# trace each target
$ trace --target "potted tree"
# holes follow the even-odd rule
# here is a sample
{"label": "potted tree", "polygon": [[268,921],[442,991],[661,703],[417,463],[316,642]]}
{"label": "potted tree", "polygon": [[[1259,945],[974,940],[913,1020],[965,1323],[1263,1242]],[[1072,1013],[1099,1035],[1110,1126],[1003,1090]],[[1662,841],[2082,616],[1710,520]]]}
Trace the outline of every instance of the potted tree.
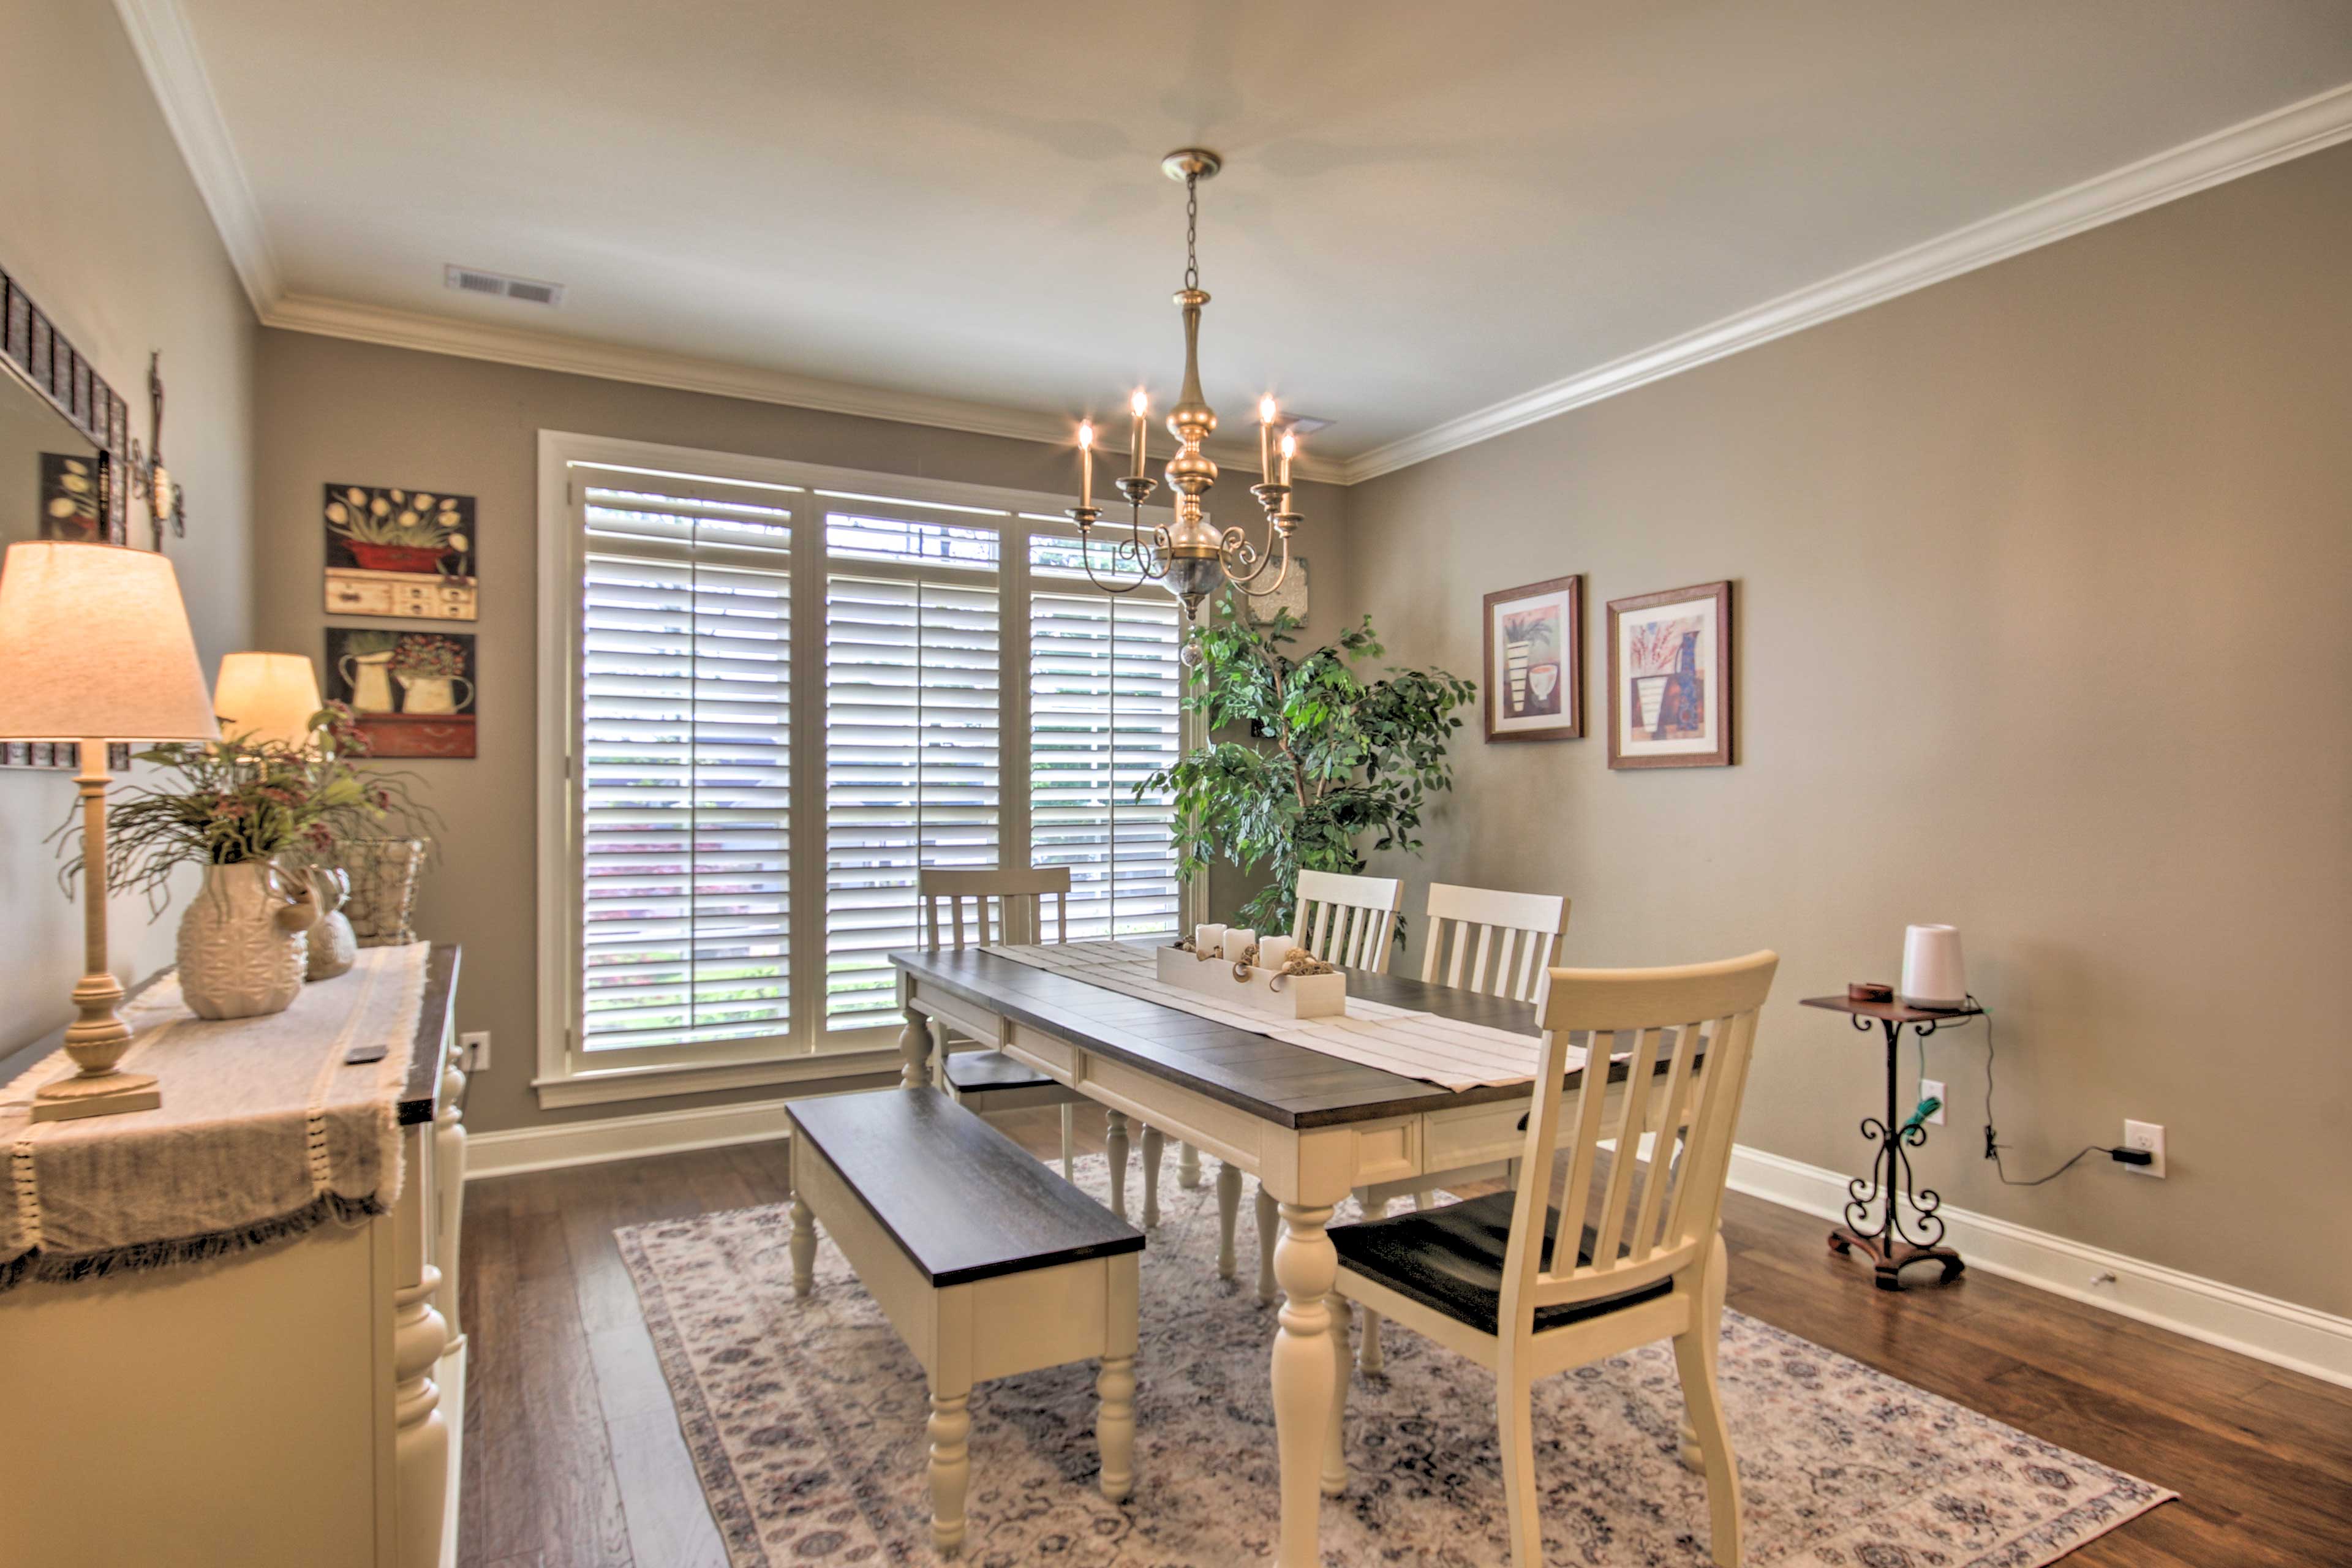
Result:
{"label": "potted tree", "polygon": [[1270,880],[1234,917],[1237,923],[1265,931],[1286,931],[1295,910],[1300,869],[1360,873],[1369,849],[1418,852],[1421,815],[1428,795],[1451,789],[1450,739],[1463,722],[1454,712],[1475,700],[1475,683],[1438,669],[1394,668],[1370,678],[1357,667],[1385,653],[1369,616],[1331,643],[1297,657],[1289,652],[1299,623],[1286,612],[1269,623],[1255,624],[1230,590],[1192,637],[1201,659],[1192,671],[1183,706],[1207,718],[1210,742],[1139,784],[1136,795],[1169,791],[1176,806],[1174,832],[1181,874],[1199,875],[1216,860]]}

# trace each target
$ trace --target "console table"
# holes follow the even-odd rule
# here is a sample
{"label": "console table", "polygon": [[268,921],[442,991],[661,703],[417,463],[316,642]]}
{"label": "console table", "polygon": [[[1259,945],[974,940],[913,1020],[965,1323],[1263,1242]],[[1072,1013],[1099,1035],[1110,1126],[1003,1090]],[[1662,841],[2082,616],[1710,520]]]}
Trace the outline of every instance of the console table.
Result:
{"label": "console table", "polygon": [[[73,1255],[19,1256],[20,1281],[0,1294],[0,1474],[25,1508],[10,1510],[0,1560],[35,1563],[165,1563],[192,1568],[303,1563],[306,1568],[446,1568],[454,1562],[467,1344],[455,1324],[465,1137],[451,1032],[459,950],[369,949],[422,989],[412,1039],[401,1040],[404,1001],[378,1066],[339,1053],[360,1031],[358,973],[313,985],[278,1025],[319,1047],[253,1093],[256,1116],[317,1115],[316,1060],[341,1073],[379,1073],[341,1101],[341,1127],[365,1124],[399,1152],[374,1195],[342,1194],[352,1217],[328,1216],[278,1240],[228,1240],[216,1257],[193,1261],[159,1233],[153,1252],[174,1254],[167,1266],[127,1250],[85,1278],[69,1278]],[[164,1110],[27,1129],[23,1110],[0,1111],[0,1153],[17,1166],[16,1218],[31,1206],[23,1178],[51,1137],[138,1141],[140,1119],[171,1112],[173,1081],[197,1082],[211,1052],[237,1047],[240,1025],[186,1021],[155,1044],[152,1060],[164,1079]],[[149,1124],[139,1168],[157,1184],[202,1178]],[[60,1177],[46,1233],[50,1242],[103,1221]]]}
{"label": "console table", "polygon": [[[1941,1245],[1946,1228],[1937,1213],[1942,1200],[1933,1189],[1914,1189],[1908,1150],[1926,1142],[1925,1126],[1899,1118],[1899,1041],[1906,1026],[1923,1039],[1942,1025],[1979,1016],[1976,1006],[1941,1010],[1922,1009],[1899,1002],[1860,1002],[1843,995],[1802,998],[1802,1005],[1846,1013],[1854,1029],[1868,1034],[1874,1025],[1884,1030],[1885,1051],[1885,1119],[1865,1118],[1860,1126],[1864,1136],[1875,1144],[1870,1177],[1851,1179],[1844,1223],[1829,1233],[1828,1247],[1842,1257],[1858,1247],[1873,1258],[1874,1284],[1883,1290],[1901,1290],[1900,1270],[1913,1263],[1929,1259],[1942,1265],[1941,1282],[1948,1283],[1965,1268],[1958,1251]],[[1906,1232],[1902,1210],[1906,1203],[1913,1208],[1913,1232]],[[1871,1209],[1884,1202],[1879,1223],[1871,1225]]]}

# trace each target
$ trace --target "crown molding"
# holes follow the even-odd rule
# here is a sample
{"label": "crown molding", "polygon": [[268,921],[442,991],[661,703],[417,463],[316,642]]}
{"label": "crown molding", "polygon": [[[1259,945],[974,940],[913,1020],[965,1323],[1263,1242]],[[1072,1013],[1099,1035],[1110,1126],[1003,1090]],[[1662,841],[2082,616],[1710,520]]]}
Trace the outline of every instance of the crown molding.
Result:
{"label": "crown molding", "polygon": [[2352,84],[2347,84],[2088,180],[1591,369],[1358,455],[1342,465],[1341,482],[1351,485],[1484,441],[2313,152],[2352,139]]}
{"label": "crown molding", "polygon": [[[1301,456],[1297,471],[1306,479],[1352,485],[1468,447],[2352,138],[2352,84],[2347,84],[2078,184],[1579,374],[1339,461]],[[254,308],[263,325],[464,357],[1055,445],[1068,443],[1068,416],[843,384],[691,356],[288,293],[257,207],[178,0],[115,0],[116,9]],[[1237,447],[1224,460],[1244,461]]]}
{"label": "crown molding", "polygon": [[176,0],[115,0],[115,8],[159,107],[179,147],[257,315],[266,317],[269,305],[282,294],[282,277],[256,201],[192,34]]}

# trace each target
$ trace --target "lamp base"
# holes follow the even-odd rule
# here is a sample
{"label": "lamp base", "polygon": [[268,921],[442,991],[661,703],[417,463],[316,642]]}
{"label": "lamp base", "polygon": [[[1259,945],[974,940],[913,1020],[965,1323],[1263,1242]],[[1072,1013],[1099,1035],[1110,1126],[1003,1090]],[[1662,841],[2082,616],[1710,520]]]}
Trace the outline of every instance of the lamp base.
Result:
{"label": "lamp base", "polygon": [[36,1121],[69,1120],[158,1109],[163,1104],[158,1079],[151,1075],[113,1072],[97,1075],[76,1074],[53,1080],[38,1089],[31,1106],[31,1119]]}

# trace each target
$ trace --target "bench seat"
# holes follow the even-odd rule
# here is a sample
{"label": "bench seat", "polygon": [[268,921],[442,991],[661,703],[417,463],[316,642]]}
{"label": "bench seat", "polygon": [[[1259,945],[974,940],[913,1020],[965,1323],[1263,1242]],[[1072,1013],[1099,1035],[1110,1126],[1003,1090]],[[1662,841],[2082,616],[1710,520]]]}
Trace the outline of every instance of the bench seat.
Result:
{"label": "bench seat", "polygon": [[787,1105],[793,1205],[791,1247],[795,1297],[811,1294],[819,1223],[924,1368],[931,1393],[930,1463],[935,1543],[945,1552],[961,1547],[969,1475],[967,1402],[974,1382],[1097,1358],[1102,1493],[1116,1501],[1132,1489],[1133,1405],[1139,1261],[1144,1235],[1050,1173],[1045,1165],[940,1089],[923,1087],[801,1100]]}

